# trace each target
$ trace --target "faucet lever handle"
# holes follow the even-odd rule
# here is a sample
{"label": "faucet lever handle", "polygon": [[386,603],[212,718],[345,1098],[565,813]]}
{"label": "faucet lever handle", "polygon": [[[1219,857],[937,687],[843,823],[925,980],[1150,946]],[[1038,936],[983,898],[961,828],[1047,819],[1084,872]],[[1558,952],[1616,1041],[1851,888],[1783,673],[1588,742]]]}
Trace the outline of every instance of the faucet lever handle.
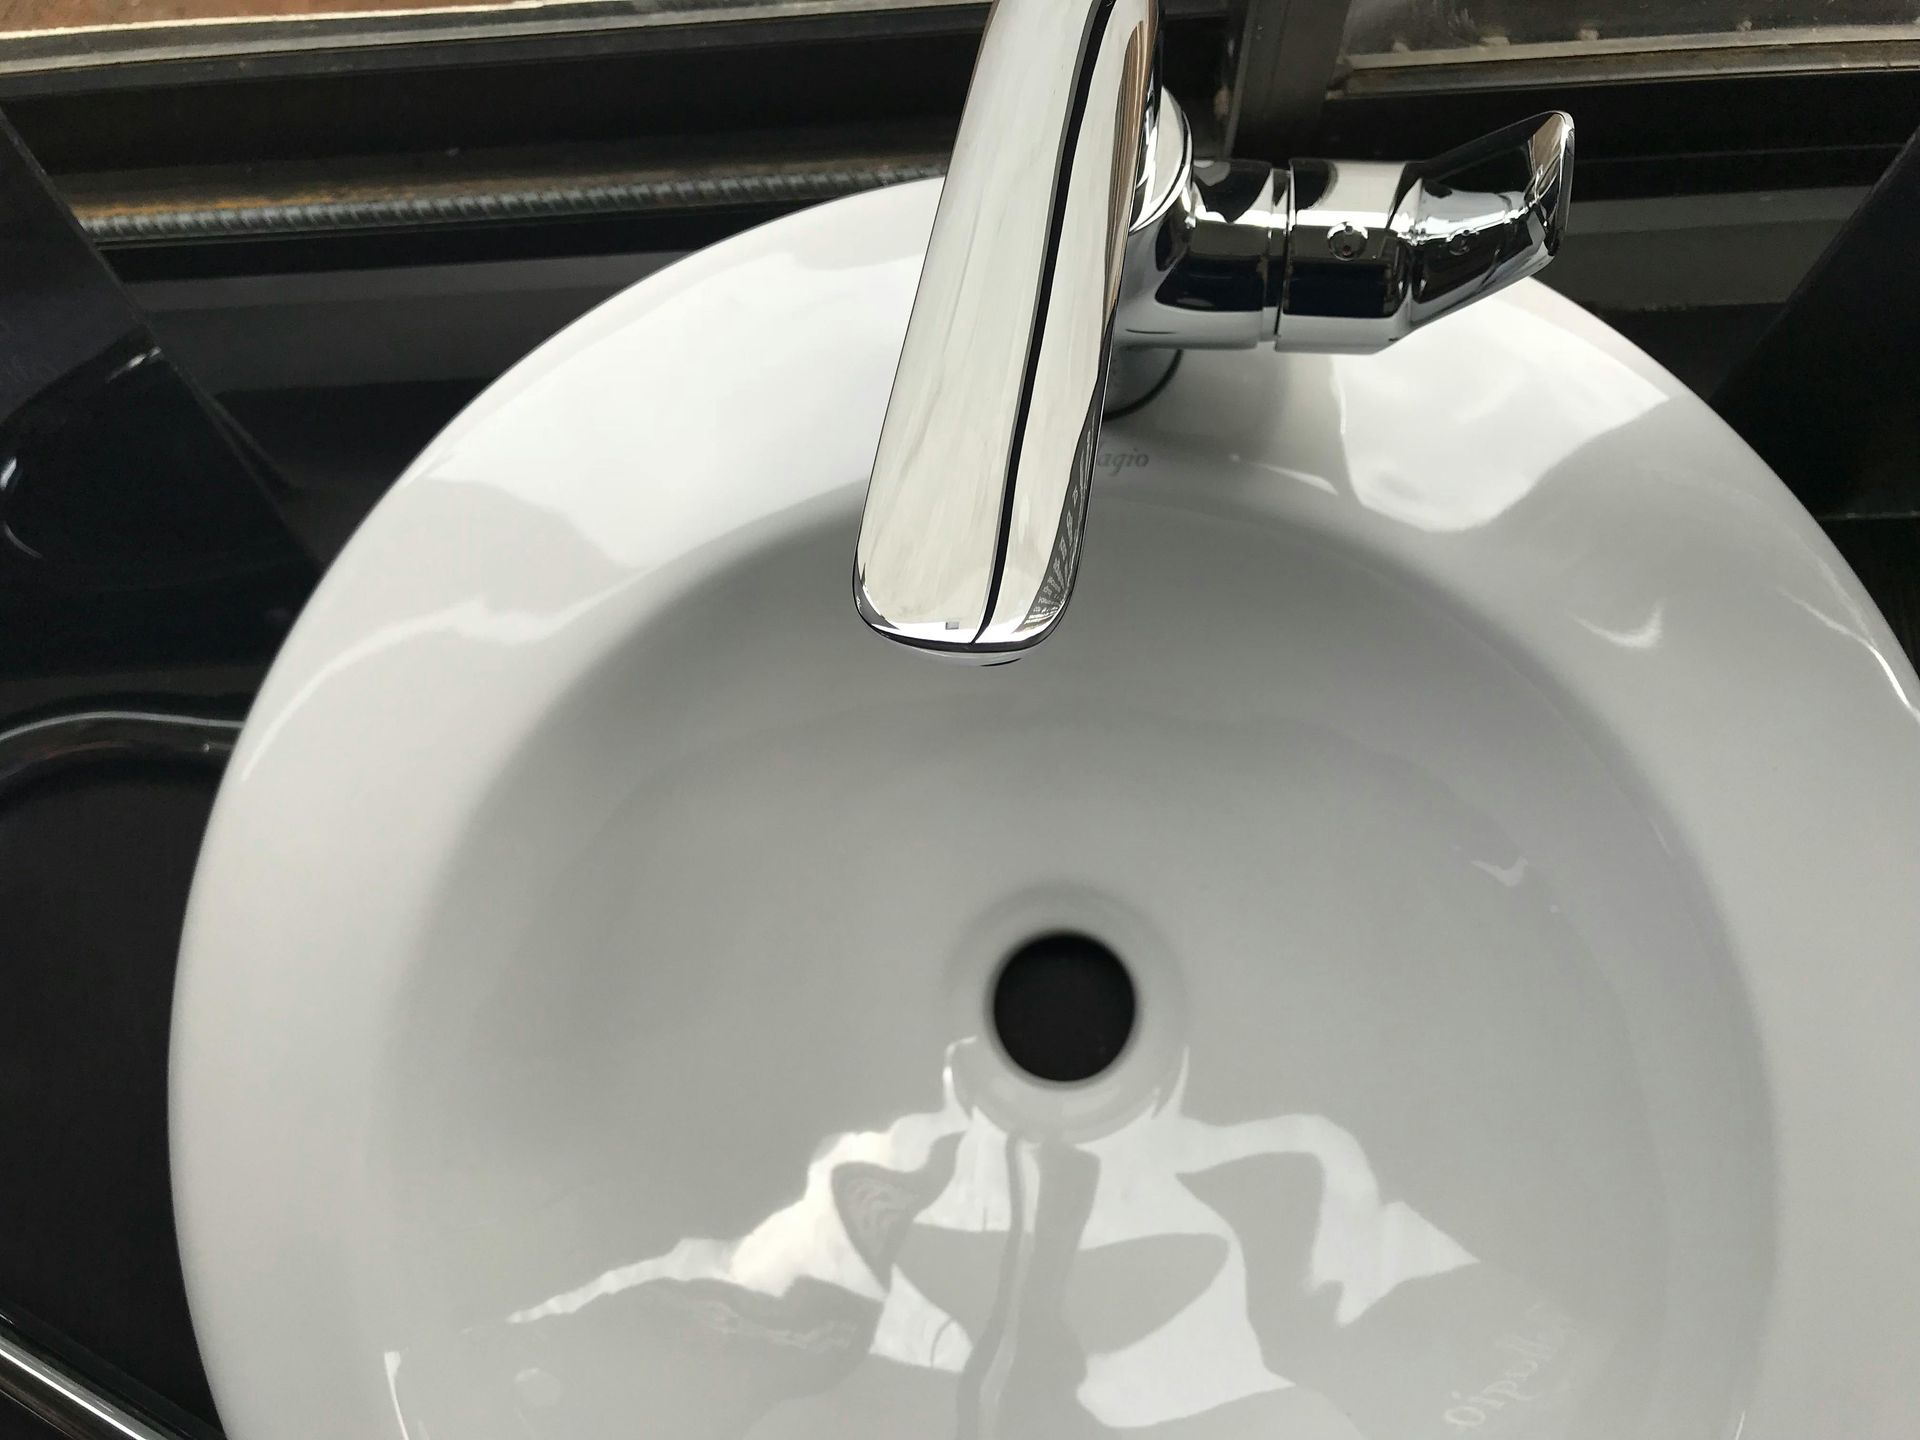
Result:
{"label": "faucet lever handle", "polygon": [[1568,212],[1573,151],[1573,121],[1563,112],[1548,112],[1455,148],[1415,167],[1423,204],[1415,225],[1415,325],[1540,271],[1559,249]]}
{"label": "faucet lever handle", "polygon": [[1379,349],[1431,320],[1541,270],[1558,251],[1567,221],[1573,153],[1573,122],[1564,112],[1547,112],[1423,161],[1406,164],[1296,160],[1290,170],[1293,220],[1286,233],[1286,277],[1275,342],[1283,349],[1364,352]]}

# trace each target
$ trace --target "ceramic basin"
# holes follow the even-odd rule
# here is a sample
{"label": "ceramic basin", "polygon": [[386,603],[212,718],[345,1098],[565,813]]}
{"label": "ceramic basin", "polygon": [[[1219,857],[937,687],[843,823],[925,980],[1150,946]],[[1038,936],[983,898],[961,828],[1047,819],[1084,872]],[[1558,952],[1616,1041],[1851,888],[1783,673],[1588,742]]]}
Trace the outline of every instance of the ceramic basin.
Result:
{"label": "ceramic basin", "polygon": [[[300,621],[258,702],[221,794],[196,885],[177,1002],[172,1105],[179,1223],[200,1345],[233,1440],[655,1436],[678,1440],[816,1440],[895,1436],[1414,1440],[1418,1437],[1911,1437],[1920,1426],[1920,1141],[1911,1040],[1920,1017],[1920,719],[1914,675],[1854,578],[1765,467],[1670,377],[1597,322],[1530,282],[1371,358],[1192,353],[1160,399],[1107,427],[1079,589],[1056,638],[1019,664],[982,670],[937,663],[869,635],[848,597],[852,539],[937,191],[914,185],[799,214],[682,263],[583,319],[500,382],[427,451],[354,540]],[[993,1000],[1003,961],[1032,938],[1079,935],[1119,959],[1136,1006],[1090,1080],[1050,1084],[1014,1064]],[[1079,1021],[1073,1005],[1026,1016],[1045,1034]]]}

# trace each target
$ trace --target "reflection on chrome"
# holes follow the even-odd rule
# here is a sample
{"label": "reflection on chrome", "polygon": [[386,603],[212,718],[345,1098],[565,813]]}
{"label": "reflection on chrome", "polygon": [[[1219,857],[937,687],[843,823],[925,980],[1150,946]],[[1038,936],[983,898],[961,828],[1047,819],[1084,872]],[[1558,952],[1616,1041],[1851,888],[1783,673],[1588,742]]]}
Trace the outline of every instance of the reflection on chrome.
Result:
{"label": "reflection on chrome", "polygon": [[[682,1356],[675,1364],[724,1366],[704,1381],[748,1391],[712,1434],[752,1435],[775,1410],[846,1386],[873,1361],[940,1381],[963,1437],[1064,1424],[1109,1431],[1190,1420],[1235,1406],[1234,1423],[1294,1423],[1302,1434],[1354,1439],[1409,1420],[1404,1401],[1368,1400],[1364,1377],[1387,1363],[1427,1398],[1438,1434],[1510,1406],[1532,1418],[1510,1434],[1551,1435],[1534,1420],[1565,1413],[1598,1363],[1597,1342],[1531,1287],[1486,1265],[1409,1203],[1387,1197],[1357,1137],[1324,1115],[1296,1114],[1217,1124],[1188,1114],[1185,1069],[1159,1103],[1092,1140],[1007,1132],[965,1096],[949,1050],[939,1110],[905,1115],[884,1130],[842,1133],[821,1145],[796,1199],[735,1239],[688,1237],[657,1256],[621,1265],[506,1316],[517,1334],[587,1312],[612,1297],[658,1294],[639,1332],[608,1315],[616,1350],[652,1336]],[[1473,1275],[1472,1285],[1416,1293],[1423,1284]],[[542,1395],[559,1395],[566,1381],[541,1370]],[[1396,1294],[1415,1297],[1369,1330]],[[745,1386],[735,1364],[757,1373]]]}

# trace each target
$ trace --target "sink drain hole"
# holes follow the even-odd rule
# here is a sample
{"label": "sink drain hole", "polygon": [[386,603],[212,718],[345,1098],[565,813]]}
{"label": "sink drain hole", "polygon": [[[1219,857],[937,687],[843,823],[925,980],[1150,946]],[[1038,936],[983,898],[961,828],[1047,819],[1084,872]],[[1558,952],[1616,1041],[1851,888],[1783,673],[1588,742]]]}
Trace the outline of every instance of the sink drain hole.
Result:
{"label": "sink drain hole", "polygon": [[1107,946],[1083,934],[1057,931],[1025,943],[1005,961],[994,984],[991,1018],[1001,1047],[1012,1063],[1039,1079],[1061,1084],[1091,1079],[1109,1067],[1120,1055],[1135,1025],[1136,999],[1133,983],[1123,963]]}

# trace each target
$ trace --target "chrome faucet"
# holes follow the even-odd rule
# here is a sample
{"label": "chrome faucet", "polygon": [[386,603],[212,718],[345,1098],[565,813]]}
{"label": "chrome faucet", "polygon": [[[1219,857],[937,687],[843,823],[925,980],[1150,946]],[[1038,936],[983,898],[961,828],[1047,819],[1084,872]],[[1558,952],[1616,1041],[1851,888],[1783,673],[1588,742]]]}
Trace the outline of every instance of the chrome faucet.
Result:
{"label": "chrome faucet", "polygon": [[1542,269],[1556,251],[1566,222],[1573,139],[1570,117],[1550,112],[1422,163],[1195,161],[1186,117],[1159,85],[1158,0],[997,0],[989,16],[883,423],[858,544],[854,582],[858,612],[875,631],[914,647],[992,662],[1038,645],[1054,629],[1073,588],[1102,413],[1141,397],[1181,348],[1246,348],[1266,341],[1289,350],[1373,352],[1450,310]]}

